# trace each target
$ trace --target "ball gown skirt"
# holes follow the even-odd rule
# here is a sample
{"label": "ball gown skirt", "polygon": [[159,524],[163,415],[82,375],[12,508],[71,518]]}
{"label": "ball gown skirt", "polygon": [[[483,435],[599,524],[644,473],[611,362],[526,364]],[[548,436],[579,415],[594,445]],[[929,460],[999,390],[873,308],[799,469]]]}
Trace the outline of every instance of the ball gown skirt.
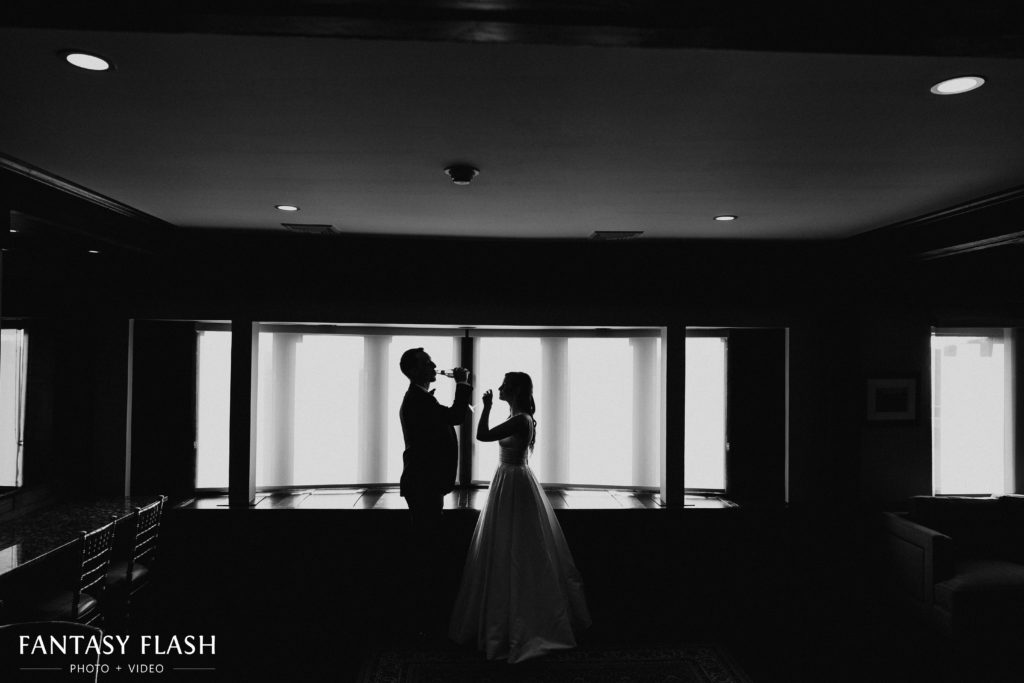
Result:
{"label": "ball gown skirt", "polygon": [[507,659],[509,663],[519,662],[555,650],[576,647],[578,634],[591,624],[581,579],[560,526],[543,489],[526,463],[526,449],[505,449],[501,449],[501,463],[494,474],[487,501],[474,530],[450,624],[450,638],[461,643],[475,642],[488,659]]}

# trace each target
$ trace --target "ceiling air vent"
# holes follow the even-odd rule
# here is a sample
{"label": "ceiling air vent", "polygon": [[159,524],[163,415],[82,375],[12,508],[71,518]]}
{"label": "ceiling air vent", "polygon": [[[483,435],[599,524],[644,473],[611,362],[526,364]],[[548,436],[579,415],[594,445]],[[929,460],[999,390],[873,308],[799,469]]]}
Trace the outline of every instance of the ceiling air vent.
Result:
{"label": "ceiling air vent", "polygon": [[333,225],[327,224],[314,224],[292,223],[281,223],[289,231],[306,234],[336,234]]}
{"label": "ceiling air vent", "polygon": [[643,233],[643,231],[635,230],[637,231],[620,230],[622,231],[608,230],[610,231],[594,231],[591,235],[591,239],[598,240],[619,240],[634,239],[640,237]]}

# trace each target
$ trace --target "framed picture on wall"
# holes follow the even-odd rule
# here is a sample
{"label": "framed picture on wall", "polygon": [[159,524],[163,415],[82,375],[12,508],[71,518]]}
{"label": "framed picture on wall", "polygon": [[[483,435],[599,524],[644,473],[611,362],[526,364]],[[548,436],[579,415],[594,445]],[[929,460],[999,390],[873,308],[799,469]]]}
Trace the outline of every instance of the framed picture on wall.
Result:
{"label": "framed picture on wall", "polygon": [[867,409],[866,413],[868,421],[914,421],[917,417],[917,380],[913,377],[891,377],[867,379]]}

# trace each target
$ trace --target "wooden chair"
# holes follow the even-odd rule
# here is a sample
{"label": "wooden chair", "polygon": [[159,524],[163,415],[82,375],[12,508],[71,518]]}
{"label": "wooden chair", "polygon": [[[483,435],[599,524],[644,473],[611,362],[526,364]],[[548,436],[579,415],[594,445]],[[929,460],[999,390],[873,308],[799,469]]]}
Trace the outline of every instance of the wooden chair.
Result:
{"label": "wooden chair", "polygon": [[111,612],[117,612],[120,617],[127,619],[132,601],[149,583],[157,555],[159,535],[163,508],[168,496],[161,495],[158,500],[143,507],[136,507],[130,519],[130,530],[123,558],[115,558],[106,574],[106,600]]}
{"label": "wooden chair", "polygon": [[100,604],[105,586],[105,579],[110,561],[110,555],[114,534],[114,522],[112,521],[101,527],[89,532],[81,532],[77,545],[77,561],[74,568],[75,580],[73,588],[61,590],[27,606],[27,612],[33,619],[41,621],[71,621],[86,624],[93,624],[101,621],[102,615]]}

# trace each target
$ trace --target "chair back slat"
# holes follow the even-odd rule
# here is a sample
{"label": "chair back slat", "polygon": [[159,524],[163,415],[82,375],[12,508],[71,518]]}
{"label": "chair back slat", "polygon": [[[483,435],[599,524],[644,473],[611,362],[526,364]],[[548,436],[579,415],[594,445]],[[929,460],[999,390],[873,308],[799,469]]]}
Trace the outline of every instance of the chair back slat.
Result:
{"label": "chair back slat", "polygon": [[105,525],[90,532],[81,532],[79,542],[79,580],[75,587],[72,609],[73,618],[78,619],[82,594],[86,593],[95,599],[99,599],[99,594],[102,590],[106,572],[109,566],[114,533],[114,522],[109,522]]}
{"label": "chair back slat", "polygon": [[167,496],[161,495],[158,500],[144,507],[136,508],[134,516],[135,521],[134,538],[130,548],[127,570],[129,582],[136,562],[143,562],[150,566],[155,560],[163,509]]}

